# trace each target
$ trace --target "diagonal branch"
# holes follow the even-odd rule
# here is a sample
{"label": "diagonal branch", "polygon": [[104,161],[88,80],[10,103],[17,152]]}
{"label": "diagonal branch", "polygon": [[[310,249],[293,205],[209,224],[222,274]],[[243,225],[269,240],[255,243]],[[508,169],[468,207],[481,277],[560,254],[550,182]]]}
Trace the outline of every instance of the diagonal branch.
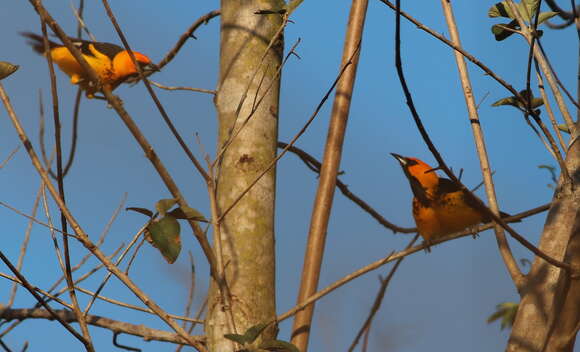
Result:
{"label": "diagonal branch", "polygon": [[[358,343],[362,335],[366,332],[367,336],[369,332],[370,326],[374,317],[380,308],[387,288],[391,280],[401,263],[404,259],[404,256],[398,259],[389,272],[389,273],[385,279],[381,279],[381,285],[374,302],[370,312],[367,318],[363,324],[354,340],[349,348],[348,352],[352,352]],[[410,249],[420,236],[417,233],[409,243],[405,249]]]}
{"label": "diagonal branch", "polygon": [[[36,291],[35,289],[17,269],[3,253],[4,252],[0,251],[0,258],[8,267],[18,279],[22,284],[30,293],[41,305],[45,307],[47,313],[50,317],[59,321],[69,332],[86,346],[88,342],[67,322],[58,316],[54,310],[50,307]],[[77,317],[72,313],[75,318]]]}
{"label": "diagonal branch", "polygon": [[[425,242],[421,244],[398,252],[393,252],[386,257],[369,264],[354,272],[345,276],[324,288],[314,293],[297,305],[286,312],[278,316],[276,322],[280,322],[289,318],[304,309],[309,305],[349,282],[371,271],[375,270],[385,264],[394,261],[412,254],[426,249],[429,244]],[[432,245],[438,244],[459,238],[464,237],[492,228],[495,225],[492,223],[488,223],[453,234],[432,240]],[[505,219],[508,221],[513,221],[522,219],[545,211],[550,208],[550,203],[520,213]]]}
{"label": "diagonal branch", "polygon": [[[58,98],[58,93],[52,56],[45,51],[49,71],[51,86],[51,93],[53,108],[53,116],[55,135],[56,158],[57,166],[57,182],[59,195],[65,205],[66,204],[64,186],[64,182],[61,141],[61,128]],[[75,292],[71,268],[68,236],[62,235],[64,258],[64,272],[66,281],[69,291],[69,295],[73,306],[73,310],[77,316],[84,339],[85,348],[90,352],[94,351],[94,347],[92,341],[87,325],[83,318]],[[41,19],[41,24],[43,40],[43,45],[46,51],[50,47],[48,38],[45,20]],[[68,226],[66,218],[61,211],[60,218],[62,231],[66,234]],[[60,258],[60,252],[57,246],[57,253]],[[54,241],[56,245],[56,239],[53,237]]]}
{"label": "diagonal branch", "polygon": [[[418,230],[415,228],[407,228],[398,226],[388,221],[365,201],[349,190],[348,186],[339,179],[337,177],[336,185],[343,194],[346,197],[356,204],[382,225],[395,233],[414,233]],[[309,169],[318,174],[320,173],[321,163],[308,153],[298,147],[289,145],[283,142],[278,142],[278,148],[283,149],[288,149],[288,151],[293,153],[299,157]]]}
{"label": "diagonal branch", "polygon": [[[490,208],[495,214],[499,215],[500,213],[491,172],[491,168],[486,148],[484,136],[481,127],[476,104],[464,56],[458,52],[454,51],[456,61],[466,103],[469,115],[468,116],[470,123],[483,177],[486,193]],[[501,226],[496,224],[494,229],[499,250],[510,275],[515,286],[520,290],[524,282],[524,277],[513,255],[503,229]],[[441,2],[446,20],[450,33],[451,39],[455,45],[461,46],[458,29],[453,12],[451,2],[445,0],[441,0]],[[527,100],[531,103],[531,98]],[[527,110],[532,110],[529,106]]]}
{"label": "diagonal branch", "polygon": [[175,45],[157,65],[161,69],[171,61],[176,55],[188,39],[192,38],[196,39],[193,33],[203,24],[207,24],[211,19],[220,15],[221,14],[220,10],[214,10],[196,20],[188,29],[184,34],[182,34]]}
{"label": "diagonal branch", "polygon": [[[300,287],[297,300],[299,304],[303,302],[316,291],[318,285],[328,226],[342,151],[358,63],[363,32],[368,4],[368,0],[353,0],[351,6],[342,56],[342,65],[352,62],[338,83],[329,125],[319,182],[311,218],[306,252],[304,256],[304,261]],[[292,342],[303,352],[307,351],[311,323],[314,310],[313,304],[297,314],[293,323]]]}
{"label": "diagonal branch", "polygon": [[[89,325],[105,328],[114,332],[123,333],[141,337],[147,341],[158,341],[169,342],[179,344],[188,344],[188,342],[179,335],[171,332],[151,328],[147,327],[142,324],[137,325],[107,318],[95,315],[87,315],[86,320]],[[45,309],[38,308],[30,309],[17,309],[5,308],[0,311],[0,318],[8,321],[13,320],[36,319],[43,319],[52,320],[57,319],[66,323],[76,323],[77,319],[73,312],[66,310],[55,310],[51,313]],[[204,345],[204,338],[200,336],[190,336],[200,345]]]}

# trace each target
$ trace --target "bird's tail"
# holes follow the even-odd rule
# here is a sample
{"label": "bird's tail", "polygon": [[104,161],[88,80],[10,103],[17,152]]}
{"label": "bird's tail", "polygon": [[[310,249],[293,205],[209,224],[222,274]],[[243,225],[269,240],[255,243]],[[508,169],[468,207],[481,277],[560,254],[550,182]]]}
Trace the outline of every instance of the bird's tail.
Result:
{"label": "bird's tail", "polygon": [[[39,54],[44,54],[45,51],[44,42],[43,36],[30,32],[21,32],[20,34],[25,37],[29,39],[28,43],[33,49],[33,50]],[[59,44],[49,40],[48,42],[49,44],[49,48],[51,49],[57,46],[61,46]]]}

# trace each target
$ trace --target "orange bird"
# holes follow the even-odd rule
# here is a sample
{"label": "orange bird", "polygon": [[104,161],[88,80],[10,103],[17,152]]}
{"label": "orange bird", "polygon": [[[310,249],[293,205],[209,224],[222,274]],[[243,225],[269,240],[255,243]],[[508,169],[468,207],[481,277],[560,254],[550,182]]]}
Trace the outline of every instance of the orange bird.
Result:
{"label": "orange bird", "polygon": [[[475,225],[491,221],[489,217],[481,213],[472,199],[457,184],[446,178],[439,177],[429,165],[419,159],[391,153],[400,164],[410,184],[414,197],[412,203],[412,212],[419,233],[428,244],[430,241]],[[510,215],[502,212],[500,216],[505,217]]]}
{"label": "orange bird", "polygon": [[[121,47],[110,43],[96,42],[78,39],[70,38],[73,43],[81,52],[83,57],[96,73],[100,80],[101,84],[113,90],[128,79],[138,76],[138,71],[130,57],[128,52]],[[98,87],[90,80],[88,75],[70,52],[64,45],[49,41],[49,46],[48,50],[54,63],[56,63],[61,70],[69,76],[72,84],[78,85],[85,91],[88,98],[93,98],[95,93],[101,91],[103,87]],[[20,34],[29,39],[29,43],[32,47],[34,51],[40,54],[45,54],[45,50],[43,37],[37,34],[28,32],[25,32]],[[133,51],[136,60],[143,72],[158,71],[158,69],[146,55]]]}

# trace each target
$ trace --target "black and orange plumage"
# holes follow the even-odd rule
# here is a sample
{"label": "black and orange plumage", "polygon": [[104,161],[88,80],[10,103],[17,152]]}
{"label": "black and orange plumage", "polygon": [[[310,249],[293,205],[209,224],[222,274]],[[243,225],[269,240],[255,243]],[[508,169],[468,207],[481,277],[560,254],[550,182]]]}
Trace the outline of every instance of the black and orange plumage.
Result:
{"label": "black and orange plumage", "polygon": [[[128,79],[138,75],[138,71],[126,50],[115,44],[70,38],[73,43],[80,51],[83,57],[96,73],[100,80],[101,84],[113,90]],[[48,42],[49,46],[48,51],[45,50],[43,36],[33,33],[23,31],[22,35],[29,39],[29,43],[35,52],[44,55],[46,52],[50,53],[52,59],[62,71],[68,75],[72,84],[79,85],[86,93],[87,97],[92,98],[96,92],[101,91],[102,87],[99,87],[89,80],[87,74],[69,50],[64,45],[51,41]],[[136,61],[144,72],[152,71],[156,71],[157,67],[153,64],[150,58],[143,54],[133,51]]]}
{"label": "black and orange plumage", "polygon": [[[412,212],[419,233],[427,243],[433,240],[455,232],[460,231],[478,224],[491,221],[491,219],[478,208],[475,200],[469,195],[457,184],[447,178],[439,177],[432,167],[417,158],[407,157],[391,153],[400,164],[410,184],[413,195],[412,206]],[[501,213],[502,218],[510,215]]]}

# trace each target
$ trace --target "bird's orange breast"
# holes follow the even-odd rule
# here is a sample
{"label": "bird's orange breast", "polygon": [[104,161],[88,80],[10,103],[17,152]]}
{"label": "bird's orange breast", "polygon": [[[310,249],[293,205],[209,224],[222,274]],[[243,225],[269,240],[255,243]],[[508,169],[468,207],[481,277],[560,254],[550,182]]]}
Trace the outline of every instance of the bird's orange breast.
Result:
{"label": "bird's orange breast", "polygon": [[478,224],[484,220],[482,214],[465,202],[465,196],[462,191],[458,191],[442,195],[432,200],[428,206],[424,205],[416,198],[413,199],[413,215],[419,232],[426,241],[444,236],[452,233],[457,232]]}

